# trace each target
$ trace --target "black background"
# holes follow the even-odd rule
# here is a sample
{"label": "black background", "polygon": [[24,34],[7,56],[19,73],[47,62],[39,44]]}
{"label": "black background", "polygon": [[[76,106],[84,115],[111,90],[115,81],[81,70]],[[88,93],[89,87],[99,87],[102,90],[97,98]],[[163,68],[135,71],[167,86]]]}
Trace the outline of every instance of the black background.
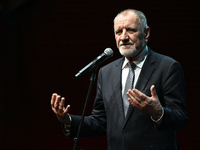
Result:
{"label": "black background", "polygon": [[[123,9],[130,8],[138,9],[144,12],[147,18],[151,31],[150,39],[148,45],[156,52],[170,56],[180,62],[184,71],[187,89],[187,103],[190,119],[189,123],[185,129],[177,132],[178,142],[181,150],[195,149],[199,149],[199,103],[199,64],[199,45],[200,25],[199,21],[200,14],[199,1],[185,1],[181,2],[171,1],[136,1],[92,0],[28,0],[8,1],[2,0],[0,3],[1,8],[0,17],[0,119],[0,149],[5,150],[67,149],[73,149],[73,140],[63,135],[60,122],[57,119],[51,109],[50,102],[52,93],[56,92],[67,98],[66,104],[71,104],[71,113],[81,115],[87,92],[89,85],[89,76],[87,75],[77,80],[74,75],[86,65],[100,54],[108,47],[112,48],[114,52],[114,56],[110,58],[100,65],[100,67],[120,57],[121,57],[116,46],[113,31],[113,20],[116,14]],[[106,137],[98,139],[81,139],[80,145],[87,150],[92,149],[99,150],[106,149]],[[89,115],[91,111],[96,91],[96,85],[94,87],[86,114]]]}

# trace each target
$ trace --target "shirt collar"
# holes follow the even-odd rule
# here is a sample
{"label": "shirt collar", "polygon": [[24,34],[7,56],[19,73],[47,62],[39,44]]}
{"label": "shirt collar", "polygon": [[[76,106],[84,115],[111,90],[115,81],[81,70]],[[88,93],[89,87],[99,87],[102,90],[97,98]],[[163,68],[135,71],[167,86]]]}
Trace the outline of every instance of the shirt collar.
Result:
{"label": "shirt collar", "polygon": [[[148,51],[148,47],[146,46],[142,52],[142,53],[132,62],[136,64],[136,68],[137,67],[141,69],[146,59]],[[123,62],[122,68],[123,70],[126,66],[127,67],[128,60],[125,56],[124,64]]]}

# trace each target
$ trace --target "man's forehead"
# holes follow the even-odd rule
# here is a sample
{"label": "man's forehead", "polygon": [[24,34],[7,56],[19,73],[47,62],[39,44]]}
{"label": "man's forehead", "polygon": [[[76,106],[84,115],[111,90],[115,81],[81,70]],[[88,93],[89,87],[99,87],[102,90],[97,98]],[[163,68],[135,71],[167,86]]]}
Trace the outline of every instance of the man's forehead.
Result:
{"label": "man's forehead", "polygon": [[115,20],[114,25],[115,30],[117,28],[121,28],[131,26],[135,26],[139,25],[139,19],[137,15],[134,13],[129,14],[131,13],[124,15],[122,14],[118,15]]}

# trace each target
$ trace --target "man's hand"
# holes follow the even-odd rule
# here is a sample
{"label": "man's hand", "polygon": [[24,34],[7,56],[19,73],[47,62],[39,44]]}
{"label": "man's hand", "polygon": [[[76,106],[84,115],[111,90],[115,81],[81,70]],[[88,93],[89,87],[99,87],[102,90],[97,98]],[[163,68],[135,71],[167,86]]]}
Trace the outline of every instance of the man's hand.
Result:
{"label": "man's hand", "polygon": [[129,97],[129,101],[133,106],[137,108],[143,112],[148,114],[152,116],[154,120],[158,120],[161,117],[162,113],[162,107],[159,100],[157,95],[156,92],[155,87],[153,84],[150,89],[151,93],[152,96],[150,97],[147,96],[143,93],[136,89],[130,90],[127,93],[127,94]]}
{"label": "man's hand", "polygon": [[65,98],[63,96],[61,99],[61,96],[56,94],[55,92],[54,94],[52,94],[51,102],[51,106],[53,111],[58,119],[58,120],[64,124],[68,125],[70,124],[70,120],[69,115],[68,113],[70,109],[70,105],[67,105],[66,109],[64,106],[65,102]]}

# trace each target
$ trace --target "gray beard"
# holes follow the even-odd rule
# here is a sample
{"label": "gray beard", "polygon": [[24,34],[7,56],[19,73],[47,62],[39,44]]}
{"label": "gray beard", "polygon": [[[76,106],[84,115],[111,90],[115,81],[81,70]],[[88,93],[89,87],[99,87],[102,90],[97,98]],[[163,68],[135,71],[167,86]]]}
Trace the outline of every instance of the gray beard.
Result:
{"label": "gray beard", "polygon": [[134,56],[137,52],[137,49],[134,47],[131,51],[127,51],[123,48],[119,48],[119,51],[121,55],[126,57],[130,57]]}

